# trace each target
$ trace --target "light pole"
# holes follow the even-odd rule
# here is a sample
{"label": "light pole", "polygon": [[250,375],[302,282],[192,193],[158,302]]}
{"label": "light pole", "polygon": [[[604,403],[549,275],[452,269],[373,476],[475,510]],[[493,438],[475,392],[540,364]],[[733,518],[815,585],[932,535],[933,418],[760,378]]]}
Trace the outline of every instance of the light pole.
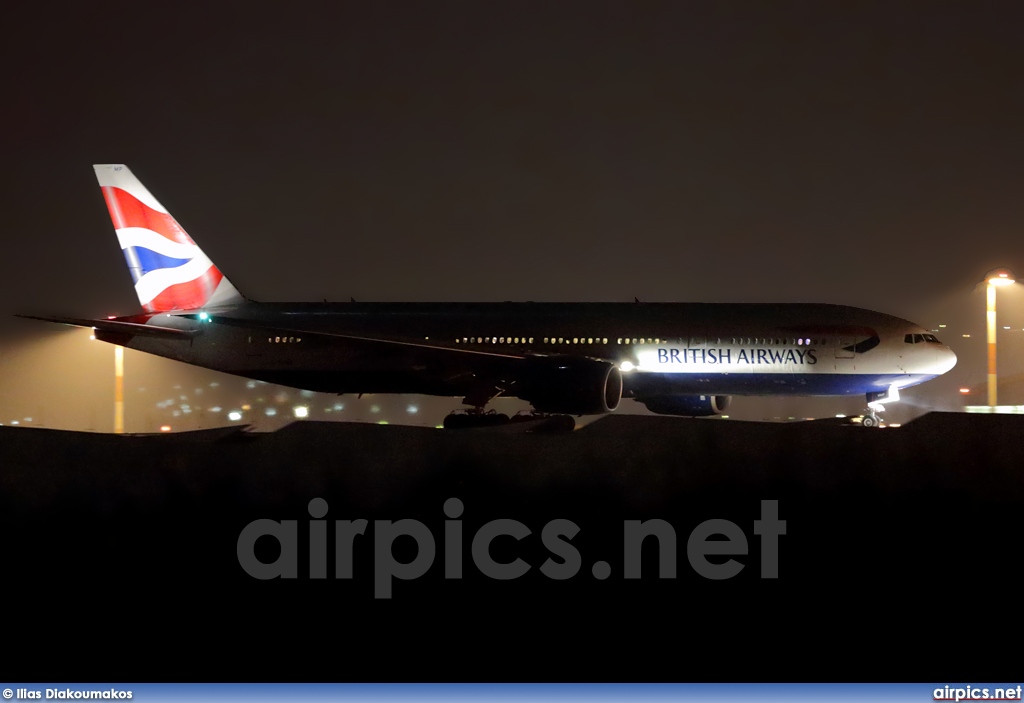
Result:
{"label": "light pole", "polygon": [[996,338],[996,288],[1011,285],[1015,282],[1014,277],[1007,270],[994,270],[987,277],[987,335],[988,357],[988,374],[987,378],[988,404],[994,410],[997,403]]}
{"label": "light pole", "polygon": [[121,434],[124,432],[124,409],[123,378],[124,374],[123,359],[124,348],[119,345],[115,345],[115,392],[114,415],[114,433]]}

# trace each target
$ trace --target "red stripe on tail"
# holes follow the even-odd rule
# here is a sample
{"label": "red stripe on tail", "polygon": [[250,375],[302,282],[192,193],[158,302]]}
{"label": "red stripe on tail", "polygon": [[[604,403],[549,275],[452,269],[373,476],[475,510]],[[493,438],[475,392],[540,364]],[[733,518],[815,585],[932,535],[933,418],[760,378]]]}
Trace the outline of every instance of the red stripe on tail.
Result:
{"label": "red stripe on tail", "polygon": [[148,312],[166,312],[176,310],[188,310],[201,308],[209,301],[223,277],[221,273],[215,266],[211,266],[206,272],[199,277],[191,281],[170,286],[142,307]]}
{"label": "red stripe on tail", "polygon": [[141,202],[129,193],[119,188],[111,186],[103,186],[102,190],[115,230],[127,227],[140,227],[154,231],[170,240],[185,244],[194,245],[195,243],[169,214],[158,212]]}

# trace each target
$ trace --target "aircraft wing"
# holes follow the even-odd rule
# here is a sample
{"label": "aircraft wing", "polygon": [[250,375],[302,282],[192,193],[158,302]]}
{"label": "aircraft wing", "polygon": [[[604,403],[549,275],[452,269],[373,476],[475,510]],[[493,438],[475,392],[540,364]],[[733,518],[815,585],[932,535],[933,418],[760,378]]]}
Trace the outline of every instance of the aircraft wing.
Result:
{"label": "aircraft wing", "polygon": [[202,330],[187,330],[129,322],[110,320],[98,320],[53,316],[15,315],[21,318],[38,320],[79,327],[91,328],[98,331],[168,339],[177,339],[181,340],[190,339],[202,333]]}

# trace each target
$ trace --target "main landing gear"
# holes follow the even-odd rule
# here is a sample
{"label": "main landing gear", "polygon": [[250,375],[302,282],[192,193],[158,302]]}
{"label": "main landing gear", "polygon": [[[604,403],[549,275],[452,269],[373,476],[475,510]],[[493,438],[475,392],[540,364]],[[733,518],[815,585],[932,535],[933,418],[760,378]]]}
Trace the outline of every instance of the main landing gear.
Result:
{"label": "main landing gear", "polygon": [[567,432],[575,429],[575,420],[571,415],[552,414],[533,412],[517,414],[511,417],[493,410],[468,409],[454,411],[444,418],[443,425],[444,429],[462,429],[496,427],[512,425],[521,425],[524,432]]}
{"label": "main landing gear", "polygon": [[444,418],[443,425],[444,429],[461,429],[495,427],[510,425],[521,425],[521,432],[555,432],[572,431],[576,425],[575,419],[570,415],[544,413],[535,411],[521,412],[511,417],[503,413],[484,409],[487,404],[502,393],[503,389],[493,386],[481,385],[464,398],[463,403],[472,407],[454,411]]}
{"label": "main landing gear", "polygon": [[897,385],[891,385],[887,393],[877,392],[866,393],[867,405],[866,414],[862,417],[861,426],[872,428],[881,426],[881,420],[877,414],[885,411],[883,403],[897,402],[900,399]]}
{"label": "main landing gear", "polygon": [[491,410],[486,412],[481,409],[471,409],[452,412],[444,418],[443,425],[444,429],[461,429],[502,426],[508,424],[510,420],[508,415]]}

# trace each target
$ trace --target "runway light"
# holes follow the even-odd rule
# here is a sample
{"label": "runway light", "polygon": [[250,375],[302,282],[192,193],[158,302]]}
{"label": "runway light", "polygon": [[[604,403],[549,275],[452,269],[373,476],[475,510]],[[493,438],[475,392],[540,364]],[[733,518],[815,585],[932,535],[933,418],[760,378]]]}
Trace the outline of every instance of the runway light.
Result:
{"label": "runway light", "polygon": [[843,414],[838,414],[837,413],[836,418],[844,418],[847,416]]}
{"label": "runway light", "polygon": [[946,326],[945,324],[941,324],[940,323],[939,328],[945,328]]}
{"label": "runway light", "polygon": [[228,413],[228,419],[232,421],[238,421],[242,419],[242,413],[239,411],[232,411]]}
{"label": "runway light", "polygon": [[1004,326],[1003,328],[1007,330],[1011,329],[1011,327],[1009,326]]}
{"label": "runway light", "polygon": [[971,335],[969,334],[963,334],[962,337],[965,338],[970,338]]}
{"label": "runway light", "polygon": [[308,415],[308,407],[304,406],[295,406],[293,410],[294,416],[298,418],[306,418]]}
{"label": "runway light", "polygon": [[968,388],[960,388],[959,391],[962,394],[968,394],[970,393],[970,389]]}
{"label": "runway light", "polygon": [[163,425],[159,428],[161,432],[170,432],[172,428],[168,425]]}
{"label": "runway light", "polygon": [[218,406],[216,406],[209,408],[210,412],[217,413],[221,412],[222,408]]}
{"label": "runway light", "polygon": [[271,407],[269,407],[265,409],[265,413],[268,417],[272,417],[276,415],[277,412],[275,408]]}
{"label": "runway light", "polygon": [[20,424],[18,420],[14,420],[9,424],[14,425],[18,425]]}
{"label": "runway light", "polygon": [[620,365],[620,370],[626,372],[632,371],[636,367],[633,363],[629,361],[623,361]]}
{"label": "runway light", "polygon": [[90,340],[95,340],[96,338],[94,334],[89,336]]}
{"label": "runway light", "polygon": [[247,411],[251,409],[251,405],[247,404],[245,404],[241,406],[241,408],[243,411]]}
{"label": "runway light", "polygon": [[389,424],[388,421],[380,421],[376,424],[381,425],[387,425]]}

